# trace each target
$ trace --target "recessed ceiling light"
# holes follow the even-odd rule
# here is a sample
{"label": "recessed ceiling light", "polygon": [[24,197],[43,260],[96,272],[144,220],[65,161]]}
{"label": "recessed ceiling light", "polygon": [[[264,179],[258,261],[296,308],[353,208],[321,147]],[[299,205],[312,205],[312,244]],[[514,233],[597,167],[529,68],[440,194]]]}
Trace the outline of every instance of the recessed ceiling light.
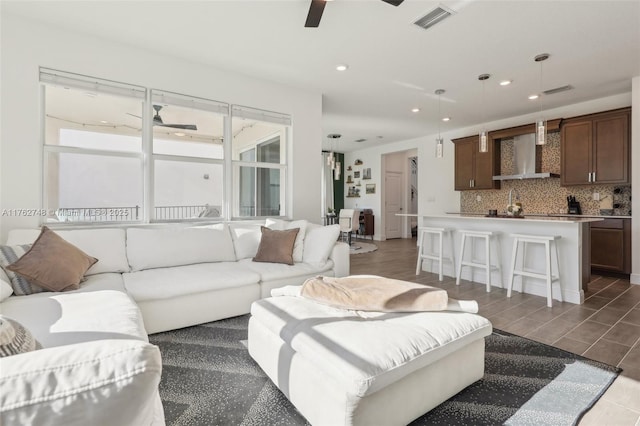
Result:
{"label": "recessed ceiling light", "polygon": [[346,71],[348,69],[348,65],[344,64],[339,64],[341,65],[337,65],[336,68],[337,71]]}
{"label": "recessed ceiling light", "polygon": [[530,100],[534,100],[539,98],[539,95],[538,94],[535,94],[531,95],[527,98]]}
{"label": "recessed ceiling light", "polygon": [[95,97],[98,95],[95,93],[89,92],[85,92],[84,94],[89,97]]}
{"label": "recessed ceiling light", "polygon": [[411,112],[415,113],[420,112],[420,109],[418,108],[413,108],[412,107]]}
{"label": "recessed ceiling light", "polygon": [[101,120],[100,123],[104,124],[108,124],[109,122],[105,120]]}
{"label": "recessed ceiling light", "polygon": [[181,137],[185,136],[186,134],[183,132],[175,132],[174,135]]}
{"label": "recessed ceiling light", "polygon": [[511,84],[512,82],[512,80],[503,80],[502,82],[501,80],[499,84],[502,86],[506,86]]}
{"label": "recessed ceiling light", "polygon": [[442,121],[447,122],[451,120],[451,118],[449,117],[444,117],[443,116]]}

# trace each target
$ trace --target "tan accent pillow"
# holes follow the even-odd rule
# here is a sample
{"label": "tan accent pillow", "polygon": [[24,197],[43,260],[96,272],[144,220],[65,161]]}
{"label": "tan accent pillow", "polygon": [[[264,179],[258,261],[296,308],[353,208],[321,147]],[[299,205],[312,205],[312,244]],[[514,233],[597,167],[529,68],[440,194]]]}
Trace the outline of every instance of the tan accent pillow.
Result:
{"label": "tan accent pillow", "polygon": [[282,263],[290,265],[294,265],[293,254],[294,246],[297,235],[299,231],[299,227],[287,230],[273,230],[261,225],[261,238],[257,253],[253,260],[256,262]]}
{"label": "tan accent pillow", "polygon": [[41,233],[28,252],[6,268],[48,290],[58,292],[78,289],[85,272],[98,261],[96,258],[89,256],[45,226],[43,226]]}

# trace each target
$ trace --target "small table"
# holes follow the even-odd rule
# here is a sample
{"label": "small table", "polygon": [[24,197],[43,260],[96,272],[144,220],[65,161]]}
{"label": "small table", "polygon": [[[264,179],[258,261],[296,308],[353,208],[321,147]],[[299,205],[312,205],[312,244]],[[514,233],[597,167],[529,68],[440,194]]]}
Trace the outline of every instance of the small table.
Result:
{"label": "small table", "polygon": [[327,215],[323,217],[323,222],[324,226],[330,225],[337,224],[339,223],[338,216],[334,214],[335,215]]}

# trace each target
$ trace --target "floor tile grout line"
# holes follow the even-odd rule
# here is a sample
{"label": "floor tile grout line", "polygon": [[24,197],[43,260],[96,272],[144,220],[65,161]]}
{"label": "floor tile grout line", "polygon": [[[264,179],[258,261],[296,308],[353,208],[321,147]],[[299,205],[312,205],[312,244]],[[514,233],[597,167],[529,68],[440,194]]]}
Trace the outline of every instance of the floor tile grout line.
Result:
{"label": "floor tile grout line", "polygon": [[[631,308],[623,315],[612,325],[610,325],[608,330],[604,333],[592,344],[584,351],[581,355],[585,354],[601,340],[605,339],[604,340],[619,344],[619,345],[626,346],[618,342],[614,342],[604,338],[604,336],[614,328],[618,323],[622,322],[622,318],[628,314],[631,310],[635,308],[635,306],[640,305],[640,302]],[[615,366],[619,366],[620,364],[637,343],[640,341],[640,336],[633,345],[629,349],[622,358]],[[585,322],[590,318],[594,316],[608,305],[608,304],[600,309],[585,320]],[[608,302],[611,303],[618,298]],[[617,297],[621,297],[626,291],[619,296]],[[592,321],[601,324],[603,324],[596,321]],[[606,323],[602,325],[607,325]]]}

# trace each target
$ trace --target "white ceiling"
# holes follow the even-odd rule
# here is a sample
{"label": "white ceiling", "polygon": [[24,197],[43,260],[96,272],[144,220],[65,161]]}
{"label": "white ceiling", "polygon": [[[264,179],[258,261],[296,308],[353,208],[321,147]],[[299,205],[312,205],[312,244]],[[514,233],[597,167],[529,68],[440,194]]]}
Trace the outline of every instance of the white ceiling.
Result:
{"label": "white ceiling", "polygon": [[[543,65],[543,90],[571,84],[574,90],[541,98],[546,109],[630,91],[632,77],[640,75],[640,0],[600,1],[567,0],[563,1],[448,1],[406,0],[397,8],[378,0],[336,0],[328,3],[319,28],[304,28],[309,0],[156,1],[14,1],[2,0],[2,11],[172,56],[323,93],[323,134],[342,133],[339,150],[345,151],[437,133],[439,120],[436,89],[445,89],[441,114],[453,117],[449,123],[442,123],[442,131],[538,111],[540,101],[527,101],[528,94],[539,92],[540,66],[532,60],[536,54],[547,52],[552,56]],[[429,30],[420,29],[411,23],[442,3],[458,12]],[[492,75],[485,85],[485,101],[482,100],[482,85],[476,77],[484,72]],[[348,71],[340,73],[334,67],[341,63],[349,64]],[[500,88],[498,81],[512,78],[513,85]],[[418,114],[409,111],[414,107],[422,108]],[[360,137],[368,141],[355,143]]]}

